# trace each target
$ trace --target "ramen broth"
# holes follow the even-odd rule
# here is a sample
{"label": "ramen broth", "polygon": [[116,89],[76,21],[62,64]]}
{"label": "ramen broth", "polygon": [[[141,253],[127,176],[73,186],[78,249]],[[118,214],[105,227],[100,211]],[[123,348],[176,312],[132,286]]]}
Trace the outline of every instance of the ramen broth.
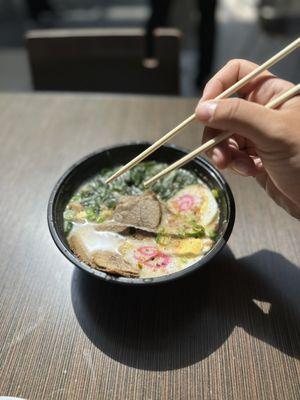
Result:
{"label": "ramen broth", "polygon": [[117,168],[105,170],[82,185],[69,201],[64,212],[64,227],[70,247],[79,259],[92,267],[114,275],[141,278],[150,278],[174,273],[187,267],[199,260],[212,249],[217,235],[219,222],[218,190],[212,190],[193,172],[183,169],[174,171],[154,184],[150,191],[144,189],[143,182],[166,167],[166,164],[149,161],[138,165],[108,185],[104,181],[115,172]]}

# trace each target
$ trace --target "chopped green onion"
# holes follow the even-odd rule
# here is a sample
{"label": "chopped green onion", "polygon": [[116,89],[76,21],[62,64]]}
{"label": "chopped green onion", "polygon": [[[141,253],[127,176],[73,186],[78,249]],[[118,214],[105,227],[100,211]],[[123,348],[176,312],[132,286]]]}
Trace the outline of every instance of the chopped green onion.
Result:
{"label": "chopped green onion", "polygon": [[211,230],[213,231],[207,232],[207,236],[208,235],[210,239],[215,240],[217,238],[218,234],[219,233],[215,230]]}
{"label": "chopped green onion", "polygon": [[73,223],[69,221],[64,221],[64,232],[68,235],[70,232],[73,226]]}
{"label": "chopped green onion", "polygon": [[220,190],[218,189],[212,189],[212,193],[215,198],[218,199],[220,195]]}
{"label": "chopped green onion", "polygon": [[87,208],[85,209],[87,220],[91,222],[95,221],[97,217],[93,209],[91,208]]}
{"label": "chopped green onion", "polygon": [[80,194],[77,194],[73,196],[70,201],[73,202],[77,202],[81,200],[81,198]]}
{"label": "chopped green onion", "polygon": [[105,221],[105,217],[100,215],[96,218],[96,222],[99,223],[103,223]]}
{"label": "chopped green onion", "polygon": [[75,211],[67,209],[68,210],[65,210],[63,215],[66,222],[67,221],[71,221],[71,223],[74,219],[76,214]]}

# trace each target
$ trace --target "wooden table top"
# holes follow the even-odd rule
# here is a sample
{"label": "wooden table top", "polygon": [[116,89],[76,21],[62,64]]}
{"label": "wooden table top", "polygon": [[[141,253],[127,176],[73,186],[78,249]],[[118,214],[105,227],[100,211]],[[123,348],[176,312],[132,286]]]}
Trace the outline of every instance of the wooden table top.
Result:
{"label": "wooden table top", "polygon": [[[251,178],[242,178],[229,173],[225,174],[234,193],[237,209],[236,223],[227,247],[213,263],[188,279],[166,287],[137,290],[108,285],[87,276],[73,267],[57,250],[49,234],[46,219],[47,201],[55,182],[72,163],[98,148],[135,139],[154,140],[194,110],[194,100],[157,97],[67,95],[1,94],[0,99],[0,149],[1,175],[0,217],[1,225],[0,256],[0,396],[14,396],[32,400],[51,399],[151,400],[162,399],[223,399],[300,399],[300,251],[299,247],[300,225],[272,202]],[[200,143],[199,127],[196,123],[179,136],[176,143],[189,148]]]}

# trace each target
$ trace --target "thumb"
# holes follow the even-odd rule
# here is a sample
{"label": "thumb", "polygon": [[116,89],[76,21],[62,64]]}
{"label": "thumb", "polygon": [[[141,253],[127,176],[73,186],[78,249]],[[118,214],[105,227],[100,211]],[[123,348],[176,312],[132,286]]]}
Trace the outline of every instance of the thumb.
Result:
{"label": "thumb", "polygon": [[270,141],[272,141],[276,138],[276,134],[273,123],[278,117],[278,112],[267,108],[259,104],[236,98],[222,100],[199,102],[195,112],[198,119],[207,126],[220,130],[239,134],[250,140],[263,149],[270,147]]}

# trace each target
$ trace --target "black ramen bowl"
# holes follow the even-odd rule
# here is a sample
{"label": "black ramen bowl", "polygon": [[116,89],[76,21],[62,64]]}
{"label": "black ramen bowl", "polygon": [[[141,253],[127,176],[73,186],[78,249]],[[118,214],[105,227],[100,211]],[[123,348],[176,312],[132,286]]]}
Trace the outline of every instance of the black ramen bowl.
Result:
{"label": "black ramen bowl", "polygon": [[[172,281],[185,276],[201,268],[213,259],[220,251],[224,246],[229,238],[234,224],[235,214],[235,205],[232,193],[229,186],[219,171],[206,160],[199,157],[183,167],[194,172],[212,189],[218,189],[219,195],[217,199],[220,210],[220,220],[217,239],[212,249],[200,260],[180,271],[175,273],[159,277],[151,278],[137,278],[117,277],[95,269],[80,261],[72,252],[69,247],[64,230],[63,212],[67,204],[72,196],[83,183],[97,174],[104,168],[109,168],[124,164],[146,149],[151,144],[147,143],[134,143],[132,144],[120,145],[102,150],[91,154],[79,161],[66,171],[55,186],[50,197],[48,208],[48,224],[53,239],[55,243],[64,256],[76,266],[89,274],[105,281],[129,285],[150,285]],[[158,162],[173,163],[187,153],[183,150],[171,145],[172,146],[163,146],[147,158],[147,160],[154,160]]]}

